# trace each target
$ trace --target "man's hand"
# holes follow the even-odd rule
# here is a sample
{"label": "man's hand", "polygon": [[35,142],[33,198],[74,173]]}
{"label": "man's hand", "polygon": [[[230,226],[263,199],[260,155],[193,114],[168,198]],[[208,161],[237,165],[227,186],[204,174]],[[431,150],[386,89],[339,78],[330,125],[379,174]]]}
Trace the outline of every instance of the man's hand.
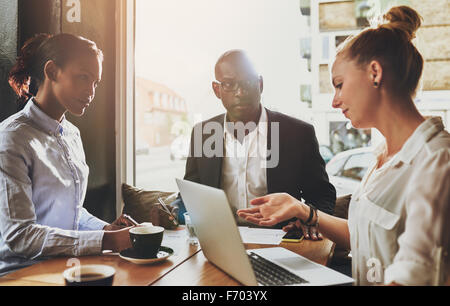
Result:
{"label": "man's hand", "polygon": [[115,231],[105,231],[103,238],[102,245],[102,250],[111,250],[114,252],[119,252],[126,249],[131,248],[131,242],[130,238],[129,231],[132,227],[127,227],[129,228],[125,228]]}
{"label": "man's hand", "polygon": [[125,228],[128,227],[134,226],[134,224],[128,219],[122,215],[119,218],[112,223],[108,225],[107,225],[102,229],[105,231],[117,231]]}

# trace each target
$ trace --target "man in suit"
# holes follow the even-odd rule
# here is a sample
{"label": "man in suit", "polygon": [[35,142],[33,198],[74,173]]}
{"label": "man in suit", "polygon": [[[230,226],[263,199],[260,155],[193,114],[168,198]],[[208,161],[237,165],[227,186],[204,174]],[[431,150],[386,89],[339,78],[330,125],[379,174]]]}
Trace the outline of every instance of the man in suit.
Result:
{"label": "man in suit", "polygon": [[[313,126],[295,118],[264,108],[261,104],[261,95],[263,91],[263,80],[242,50],[231,50],[222,55],[216,64],[215,71],[216,80],[212,84],[215,95],[221,100],[227,112],[196,125],[193,130],[191,138],[190,154],[187,160],[184,179],[224,190],[233,211],[248,207],[251,199],[272,193],[287,193],[329,214],[333,213],[336,197],[335,187],[330,184],[324,168],[325,164],[319,153],[318,144]],[[304,228],[305,238],[317,239],[318,232]],[[181,213],[184,209],[181,197],[171,205],[179,206]],[[239,225],[243,225],[244,219],[237,219]]]}

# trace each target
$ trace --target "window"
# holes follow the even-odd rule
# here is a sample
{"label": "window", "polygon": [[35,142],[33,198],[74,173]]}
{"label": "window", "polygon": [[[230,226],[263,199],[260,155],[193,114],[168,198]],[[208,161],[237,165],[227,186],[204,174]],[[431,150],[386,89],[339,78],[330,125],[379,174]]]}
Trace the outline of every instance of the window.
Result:
{"label": "window", "polygon": [[328,35],[324,35],[323,37],[322,35],[322,59],[323,61],[327,61],[330,57],[329,54],[330,50],[329,37]]}
{"label": "window", "polygon": [[336,154],[348,150],[357,148],[366,147],[370,146],[371,142],[371,130],[364,130],[354,129],[349,122],[342,121],[344,122],[330,122],[330,147],[334,154]]}
{"label": "window", "polygon": [[335,46],[337,47],[342,43],[348,38],[348,35],[343,35],[345,36],[339,35],[338,34],[335,38]]}
{"label": "window", "polygon": [[311,90],[311,85],[301,85],[300,88],[301,94],[300,92],[301,100],[302,101],[307,103],[310,108],[311,106],[312,101]]}
{"label": "window", "polygon": [[334,159],[333,159],[327,164],[326,169],[328,174],[331,175],[337,176],[340,172],[341,170],[348,158],[348,156],[344,156],[342,157],[337,157]]}
{"label": "window", "polygon": [[361,181],[365,174],[369,166],[371,166],[375,161],[375,156],[371,153],[365,153],[359,154],[351,155],[348,159],[343,169],[341,176]]}
{"label": "window", "polygon": [[[173,178],[184,176],[186,153],[192,128],[195,124],[224,112],[221,102],[212,92],[211,83],[214,79],[214,66],[218,58],[227,50],[240,48],[247,51],[264,79],[263,105],[314,124],[319,143],[329,146],[333,154],[356,148],[369,146],[380,138],[369,130],[354,130],[331,106],[332,95],[334,91],[330,83],[329,62],[335,52],[335,48],[351,35],[359,32],[355,20],[359,15],[362,22],[388,3],[401,4],[402,0],[357,1],[339,0],[320,0],[316,2],[309,0],[288,1],[272,0],[188,0],[136,0],[135,14],[136,36],[136,56],[128,55],[122,66],[124,70],[133,70],[136,79],[135,105],[118,107],[117,116],[123,121],[123,114],[131,115],[132,128],[128,127],[125,134],[118,128],[123,139],[119,146],[119,159],[125,152],[133,166],[124,170],[127,177],[135,176],[135,184],[139,187],[154,190],[173,191],[177,188]],[[418,105],[423,111],[440,112],[446,123],[450,122],[448,99],[443,98],[449,92],[445,91],[436,92],[440,101],[433,101],[431,109],[428,96]],[[129,157],[130,146],[141,153]],[[122,94],[116,99],[117,103],[130,99]],[[341,10],[325,10],[326,7],[340,7],[345,9],[345,13]],[[321,27],[322,21],[333,26]],[[122,0],[124,6],[134,1]],[[358,173],[352,171],[352,177],[359,177]],[[430,67],[430,74],[439,75]],[[340,25],[341,20],[344,24],[351,23],[349,27]],[[367,4],[377,3],[368,10]],[[131,83],[127,78],[127,88],[132,87]],[[429,67],[438,62],[428,61]]]}
{"label": "window", "polygon": [[368,15],[368,14],[372,7],[369,4],[367,0],[356,0],[355,3],[355,12],[357,24],[358,27],[365,27],[369,26]]}
{"label": "window", "polygon": [[300,40],[300,52],[301,58],[310,59],[311,57],[311,37],[305,37]]}
{"label": "window", "polygon": [[300,0],[300,9],[303,16],[311,16],[311,0]]}
{"label": "window", "polygon": [[303,13],[307,15],[310,1],[301,1],[299,10],[299,1],[287,1],[281,5],[279,0],[229,0],[225,1],[211,0],[191,0],[187,1],[173,0],[136,0],[136,50],[135,55],[136,93],[139,97],[136,101],[134,126],[135,130],[136,147],[139,143],[139,154],[135,154],[136,166],[136,186],[150,190],[178,191],[174,178],[184,178],[186,158],[192,129],[197,122],[206,120],[225,111],[220,100],[214,95],[211,85],[215,78],[214,67],[219,57],[225,52],[232,49],[245,49],[264,79],[263,106],[291,115],[303,114],[304,106],[299,101],[311,102],[310,78],[306,65],[302,65],[302,59],[311,60],[311,37],[305,38],[306,31]]}
{"label": "window", "polygon": [[307,24],[310,25],[311,23],[311,0],[300,0],[300,9],[302,16],[306,17],[307,19]]}
{"label": "window", "polygon": [[307,61],[307,68],[310,73],[311,70],[311,66],[312,62],[311,58],[312,46],[311,47],[312,40],[310,36],[306,36],[308,37],[302,37],[300,40],[300,57],[305,60]]}

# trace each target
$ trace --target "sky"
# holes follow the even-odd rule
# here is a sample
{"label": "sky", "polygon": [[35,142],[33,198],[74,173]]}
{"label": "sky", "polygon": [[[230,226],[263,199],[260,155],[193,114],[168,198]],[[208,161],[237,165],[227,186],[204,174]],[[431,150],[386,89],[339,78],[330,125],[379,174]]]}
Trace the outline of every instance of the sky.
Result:
{"label": "sky", "polygon": [[214,79],[214,67],[217,60],[226,50],[237,49],[245,49],[264,79],[263,105],[284,112],[292,112],[300,100],[300,85],[305,77],[305,65],[300,58],[300,37],[306,33],[307,29],[304,18],[300,17],[299,0],[137,0],[136,17],[136,75],[166,85],[185,98],[191,113],[202,113],[202,121],[225,111],[220,101],[216,98],[211,88],[211,83]]}

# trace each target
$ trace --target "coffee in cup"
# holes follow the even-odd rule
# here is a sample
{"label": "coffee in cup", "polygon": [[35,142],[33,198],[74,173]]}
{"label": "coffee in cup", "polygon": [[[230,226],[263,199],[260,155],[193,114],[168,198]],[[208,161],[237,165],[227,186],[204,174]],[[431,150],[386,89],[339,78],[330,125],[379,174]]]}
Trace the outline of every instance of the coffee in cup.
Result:
{"label": "coffee in cup", "polygon": [[155,226],[143,226],[133,228],[129,230],[132,246],[134,251],[139,257],[146,258],[154,258],[157,254],[162,242],[163,237],[164,229],[163,227]]}
{"label": "coffee in cup", "polygon": [[103,265],[80,265],[68,269],[63,272],[63,278],[64,276],[66,286],[112,286],[114,278],[115,273],[115,269],[109,266]]}

